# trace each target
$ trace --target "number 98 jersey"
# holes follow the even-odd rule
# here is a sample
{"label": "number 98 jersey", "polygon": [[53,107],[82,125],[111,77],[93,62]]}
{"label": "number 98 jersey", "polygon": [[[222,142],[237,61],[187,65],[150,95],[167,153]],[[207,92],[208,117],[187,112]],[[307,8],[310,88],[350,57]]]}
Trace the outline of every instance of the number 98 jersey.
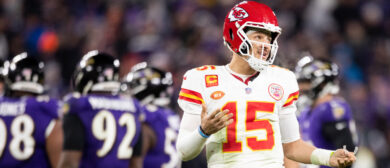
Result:
{"label": "number 98 jersey", "polygon": [[[282,142],[287,142],[288,140],[281,137],[279,122],[281,115],[293,116],[296,121],[295,112],[296,108],[293,102],[298,98],[298,86],[294,74],[288,70],[274,66],[270,66],[265,70],[248,77],[248,79],[243,79],[233,74],[227,66],[204,66],[189,71],[185,74],[178,102],[185,113],[190,113],[200,115],[202,102],[206,105],[208,114],[218,109],[222,110],[227,109],[233,114],[233,123],[222,129],[216,133],[211,135],[206,142],[207,159],[209,167],[283,167],[283,155]],[[295,136],[299,138],[299,133]]]}
{"label": "number 98 jersey", "polygon": [[[82,139],[78,139],[80,137],[75,137],[65,138],[64,146],[64,150],[82,150],[82,157],[80,163],[80,167],[129,167],[129,160],[132,156],[134,147],[140,136],[141,127],[140,125],[139,118],[141,113],[139,104],[133,99],[127,96],[114,96],[92,95],[81,96],[74,94],[68,98],[65,102],[64,131],[65,135],[69,130],[73,132],[81,129],[80,135],[82,136]],[[68,141],[78,142],[82,140],[80,149],[72,149],[67,146]],[[79,118],[70,122],[65,119],[71,116]],[[75,127],[76,123],[77,122],[79,126]]]}
{"label": "number 98 jersey", "polygon": [[46,151],[46,137],[50,135],[51,131],[59,117],[58,111],[59,109],[59,105],[57,100],[42,96],[36,97],[11,98],[3,97],[0,98],[0,167],[8,167],[6,168],[15,167],[42,167],[40,168],[50,167],[50,163]]}

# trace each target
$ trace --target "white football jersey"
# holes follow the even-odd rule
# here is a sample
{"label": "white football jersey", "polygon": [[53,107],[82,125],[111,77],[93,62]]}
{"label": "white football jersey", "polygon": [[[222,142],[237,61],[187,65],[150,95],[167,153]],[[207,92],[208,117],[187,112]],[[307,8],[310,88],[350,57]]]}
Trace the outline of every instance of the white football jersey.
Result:
{"label": "white football jersey", "polygon": [[[236,167],[247,168],[254,167],[277,168],[283,167],[283,157],[282,140],[279,123],[279,115],[286,113],[295,113],[295,105],[293,102],[298,98],[298,85],[294,74],[289,70],[275,66],[270,66],[265,70],[250,77],[245,81],[229,72],[226,66],[217,66],[209,65],[187,71],[184,77],[182,86],[178,102],[184,113],[201,114],[201,104],[204,103],[207,108],[207,113],[211,113],[217,109],[228,109],[233,115],[234,122],[225,128],[210,136],[206,142],[206,146],[208,167]],[[294,106],[293,110],[287,110],[289,106]]]}

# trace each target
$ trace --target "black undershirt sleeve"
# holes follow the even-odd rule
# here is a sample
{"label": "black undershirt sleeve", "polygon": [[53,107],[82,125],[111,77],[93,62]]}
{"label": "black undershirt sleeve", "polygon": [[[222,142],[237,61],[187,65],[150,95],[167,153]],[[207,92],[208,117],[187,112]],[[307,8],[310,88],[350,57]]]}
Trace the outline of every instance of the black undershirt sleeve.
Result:
{"label": "black undershirt sleeve", "polygon": [[64,115],[63,122],[64,139],[63,150],[76,150],[80,151],[83,149],[84,145],[84,127],[80,119],[77,115],[68,113]]}
{"label": "black undershirt sleeve", "polygon": [[350,132],[348,121],[336,121],[334,122],[330,122],[323,124],[322,131],[323,135],[325,139],[333,144],[337,149],[342,148],[345,144],[347,149],[347,150],[353,152],[356,144],[353,143],[353,140],[351,130]]}
{"label": "black undershirt sleeve", "polygon": [[[342,148],[345,144],[348,151],[354,151],[355,145],[353,142],[352,134],[349,128],[349,126],[348,121],[337,121],[333,122],[330,122],[323,124],[322,130],[323,136],[324,134],[325,139],[332,143],[337,149]],[[351,168],[351,166],[349,166],[345,168]]]}
{"label": "black undershirt sleeve", "polygon": [[143,142],[142,137],[143,137],[142,132],[142,131],[140,131],[140,133],[138,137],[138,139],[134,147],[133,152],[133,156],[141,156],[142,154],[142,140]]}

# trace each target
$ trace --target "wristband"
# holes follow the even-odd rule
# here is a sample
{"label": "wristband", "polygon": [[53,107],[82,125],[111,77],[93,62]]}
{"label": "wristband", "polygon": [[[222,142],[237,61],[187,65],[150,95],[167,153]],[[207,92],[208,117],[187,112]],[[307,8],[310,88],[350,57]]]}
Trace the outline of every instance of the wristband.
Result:
{"label": "wristband", "polygon": [[206,135],[203,131],[201,127],[202,126],[199,126],[198,131],[200,135],[204,138],[209,138],[209,135]]}
{"label": "wristband", "polygon": [[330,166],[330,162],[329,161],[331,156],[333,155],[334,151],[322,149],[315,149],[312,153],[310,158],[312,163],[312,164],[319,165]]}

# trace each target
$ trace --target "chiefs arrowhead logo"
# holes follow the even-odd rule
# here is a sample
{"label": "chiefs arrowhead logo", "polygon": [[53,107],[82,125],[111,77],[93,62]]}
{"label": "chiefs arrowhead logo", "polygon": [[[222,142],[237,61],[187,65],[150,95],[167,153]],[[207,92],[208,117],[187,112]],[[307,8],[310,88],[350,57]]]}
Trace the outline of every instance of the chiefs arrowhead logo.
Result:
{"label": "chiefs arrowhead logo", "polygon": [[269,85],[268,90],[270,96],[274,99],[278,101],[282,99],[284,92],[283,88],[280,85],[273,83]]}
{"label": "chiefs arrowhead logo", "polygon": [[237,7],[233,8],[230,12],[228,17],[230,20],[230,22],[241,20],[248,17],[249,15],[243,8],[239,7]]}

